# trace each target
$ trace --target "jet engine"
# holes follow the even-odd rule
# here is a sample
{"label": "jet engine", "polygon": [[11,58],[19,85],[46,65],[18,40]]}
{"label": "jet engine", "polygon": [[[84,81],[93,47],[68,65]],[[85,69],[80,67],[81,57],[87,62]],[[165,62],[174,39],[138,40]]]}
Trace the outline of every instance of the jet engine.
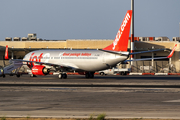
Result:
{"label": "jet engine", "polygon": [[32,71],[31,69],[33,75],[45,75],[49,74],[50,70],[50,69],[45,68],[45,66],[40,65],[36,65],[32,67]]}

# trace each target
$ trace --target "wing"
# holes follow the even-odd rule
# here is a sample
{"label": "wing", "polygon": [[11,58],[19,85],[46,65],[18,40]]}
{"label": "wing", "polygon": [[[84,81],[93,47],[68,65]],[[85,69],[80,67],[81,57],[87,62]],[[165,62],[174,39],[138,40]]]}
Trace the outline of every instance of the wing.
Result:
{"label": "wing", "polygon": [[19,59],[12,59],[9,61],[14,61],[18,62],[16,61],[22,62],[33,63],[37,63],[38,64],[51,66],[58,67],[69,68],[67,69],[75,70],[79,69],[76,65],[69,63],[63,63],[59,64],[49,63],[43,62],[31,61]]}

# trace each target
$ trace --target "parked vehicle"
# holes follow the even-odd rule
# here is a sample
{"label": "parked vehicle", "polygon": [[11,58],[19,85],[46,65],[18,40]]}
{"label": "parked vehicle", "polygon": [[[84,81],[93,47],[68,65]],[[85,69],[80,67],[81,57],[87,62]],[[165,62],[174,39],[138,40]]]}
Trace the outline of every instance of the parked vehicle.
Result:
{"label": "parked vehicle", "polygon": [[100,71],[99,70],[99,74],[103,76],[104,75],[117,75],[118,74],[123,75],[127,75],[131,70],[131,68],[119,68],[121,69],[117,68],[111,68],[113,69],[108,69]]}

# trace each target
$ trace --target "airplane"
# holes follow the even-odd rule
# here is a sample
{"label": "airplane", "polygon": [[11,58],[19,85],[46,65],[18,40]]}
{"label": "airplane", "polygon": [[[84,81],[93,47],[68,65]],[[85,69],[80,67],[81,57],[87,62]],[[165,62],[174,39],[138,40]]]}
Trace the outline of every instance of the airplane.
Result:
{"label": "airplane", "polygon": [[[17,69],[16,73],[17,77],[20,77],[20,74],[18,74],[18,71],[22,65],[26,64],[30,69],[29,73],[31,77],[34,77],[38,75],[43,76],[50,74],[50,72],[57,74],[60,79],[66,79],[67,77],[66,71],[67,72],[77,72],[82,75],[85,75],[86,78],[94,78],[94,74],[96,70],[97,71],[108,69],[113,67],[117,65],[118,63],[123,62],[131,61],[132,60],[127,60],[131,54],[136,54],[150,52],[154,51],[158,51],[159,50],[146,51],[134,53],[131,53],[127,51],[128,43],[130,28],[132,14],[132,10],[128,10],[121,25],[113,42],[113,43],[106,47],[102,49],[92,50],[66,50],[68,49],[61,50],[57,49],[57,50],[52,49],[44,50],[39,50],[33,51],[25,55],[25,56],[22,60],[20,59],[12,59],[8,62],[12,63],[8,66],[0,70],[0,75],[4,77],[6,76],[4,75],[10,75],[12,70]],[[178,44],[176,44],[172,51],[167,57],[154,58],[152,59],[163,59],[172,57],[173,54],[177,45]],[[6,46],[5,57],[5,59],[9,59],[8,56],[8,46]],[[144,58],[146,59],[138,59],[141,60],[148,60],[153,58]]]}

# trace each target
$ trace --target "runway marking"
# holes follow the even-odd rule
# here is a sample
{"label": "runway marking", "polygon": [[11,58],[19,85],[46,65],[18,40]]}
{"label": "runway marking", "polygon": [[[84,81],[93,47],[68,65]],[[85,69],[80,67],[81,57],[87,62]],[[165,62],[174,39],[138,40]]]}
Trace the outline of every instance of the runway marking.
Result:
{"label": "runway marking", "polygon": [[36,86],[41,87],[127,87],[142,88],[180,88],[180,85],[130,85],[126,84],[128,85],[120,84],[71,84],[67,83],[63,84],[56,84],[40,83],[29,83],[31,84],[27,83],[0,83],[0,87],[13,86],[25,86],[38,87]]}
{"label": "runway marking", "polygon": [[75,90],[77,89],[65,88],[49,88],[47,89],[58,90]]}
{"label": "runway marking", "polygon": [[164,102],[180,102],[180,99],[176,100],[175,100],[163,101]]}

